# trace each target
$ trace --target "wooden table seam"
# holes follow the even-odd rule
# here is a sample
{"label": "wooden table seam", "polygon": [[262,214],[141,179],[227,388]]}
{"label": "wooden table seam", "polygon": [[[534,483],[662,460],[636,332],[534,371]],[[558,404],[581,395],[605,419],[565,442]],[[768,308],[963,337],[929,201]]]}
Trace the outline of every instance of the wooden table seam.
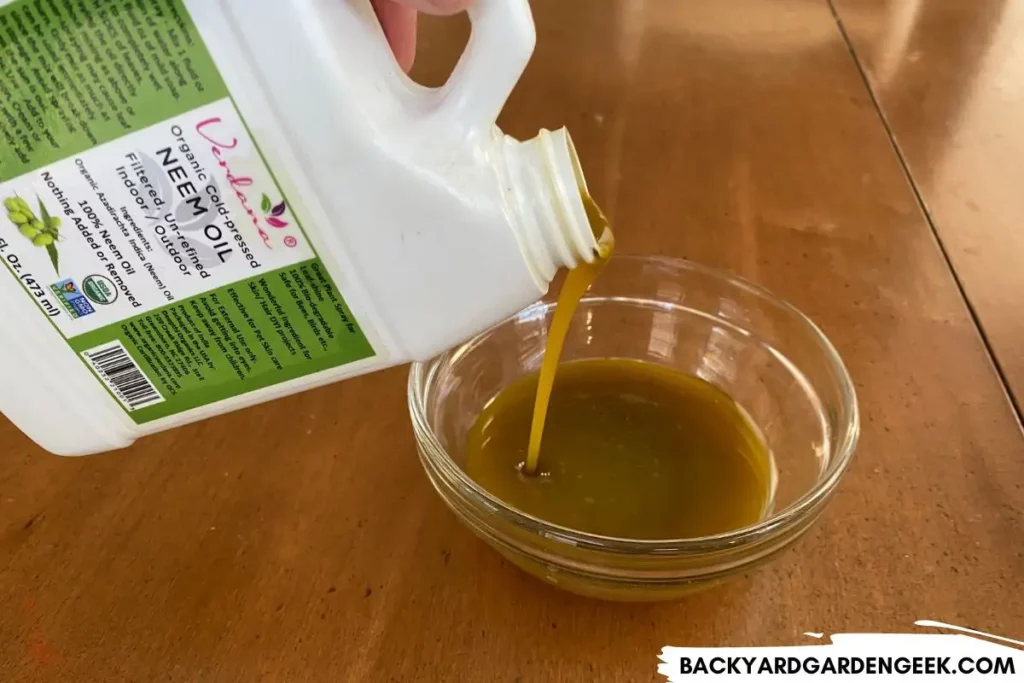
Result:
{"label": "wooden table seam", "polygon": [[982,343],[989,361],[1001,384],[1004,394],[1012,409],[1018,426],[1024,434],[1024,409],[1012,390],[1008,376],[998,357],[980,316],[973,302],[935,223],[932,213],[911,170],[908,162],[879,99],[833,0],[825,0],[871,101],[916,203],[919,208],[940,253],[946,265]]}

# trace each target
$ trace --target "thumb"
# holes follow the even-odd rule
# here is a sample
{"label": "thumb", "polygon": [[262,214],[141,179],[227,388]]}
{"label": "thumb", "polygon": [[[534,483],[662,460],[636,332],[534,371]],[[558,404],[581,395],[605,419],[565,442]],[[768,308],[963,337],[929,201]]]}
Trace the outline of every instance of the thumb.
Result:
{"label": "thumb", "polygon": [[415,10],[393,0],[370,0],[373,6],[386,38],[396,58],[402,69],[408,72],[411,68],[415,59],[417,14]]}

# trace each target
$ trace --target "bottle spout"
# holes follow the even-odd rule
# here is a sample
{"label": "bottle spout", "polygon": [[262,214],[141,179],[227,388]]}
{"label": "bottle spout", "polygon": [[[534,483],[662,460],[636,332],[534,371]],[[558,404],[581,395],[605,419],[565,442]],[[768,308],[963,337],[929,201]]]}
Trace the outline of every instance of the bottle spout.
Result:
{"label": "bottle spout", "polygon": [[539,286],[545,291],[560,268],[573,268],[583,262],[592,263],[598,258],[600,233],[605,226],[602,220],[588,214],[589,194],[580,162],[568,131],[564,128],[554,131],[542,130],[535,138],[522,142],[505,137],[506,202],[513,215],[512,223],[525,259]]}

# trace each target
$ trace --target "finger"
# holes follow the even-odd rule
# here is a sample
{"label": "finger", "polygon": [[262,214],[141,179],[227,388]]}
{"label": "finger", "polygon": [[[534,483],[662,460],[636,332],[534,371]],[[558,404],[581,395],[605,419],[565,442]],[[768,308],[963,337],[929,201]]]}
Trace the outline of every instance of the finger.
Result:
{"label": "finger", "polygon": [[395,0],[405,6],[430,14],[443,15],[456,14],[466,10],[473,2],[473,0]]}
{"label": "finger", "polygon": [[410,71],[415,59],[417,10],[391,0],[371,0],[389,44],[400,66],[406,71]]}

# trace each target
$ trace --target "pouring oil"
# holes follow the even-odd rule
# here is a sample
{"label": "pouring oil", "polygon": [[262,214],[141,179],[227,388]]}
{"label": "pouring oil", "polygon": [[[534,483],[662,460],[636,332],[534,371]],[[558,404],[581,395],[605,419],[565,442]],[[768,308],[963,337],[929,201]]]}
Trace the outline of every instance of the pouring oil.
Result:
{"label": "pouring oil", "polygon": [[465,472],[500,500],[530,515],[575,530],[613,537],[640,539],[694,538],[734,530],[760,521],[770,506],[774,479],[770,451],[746,413],[727,394],[704,380],[655,364],[625,359],[588,360],[559,364],[561,353],[576,307],[614,252],[613,234],[601,211],[588,196],[583,197],[594,234],[599,236],[599,253],[595,262],[581,264],[567,274],[557,302],[540,371],[514,381],[484,408],[468,435]]}

